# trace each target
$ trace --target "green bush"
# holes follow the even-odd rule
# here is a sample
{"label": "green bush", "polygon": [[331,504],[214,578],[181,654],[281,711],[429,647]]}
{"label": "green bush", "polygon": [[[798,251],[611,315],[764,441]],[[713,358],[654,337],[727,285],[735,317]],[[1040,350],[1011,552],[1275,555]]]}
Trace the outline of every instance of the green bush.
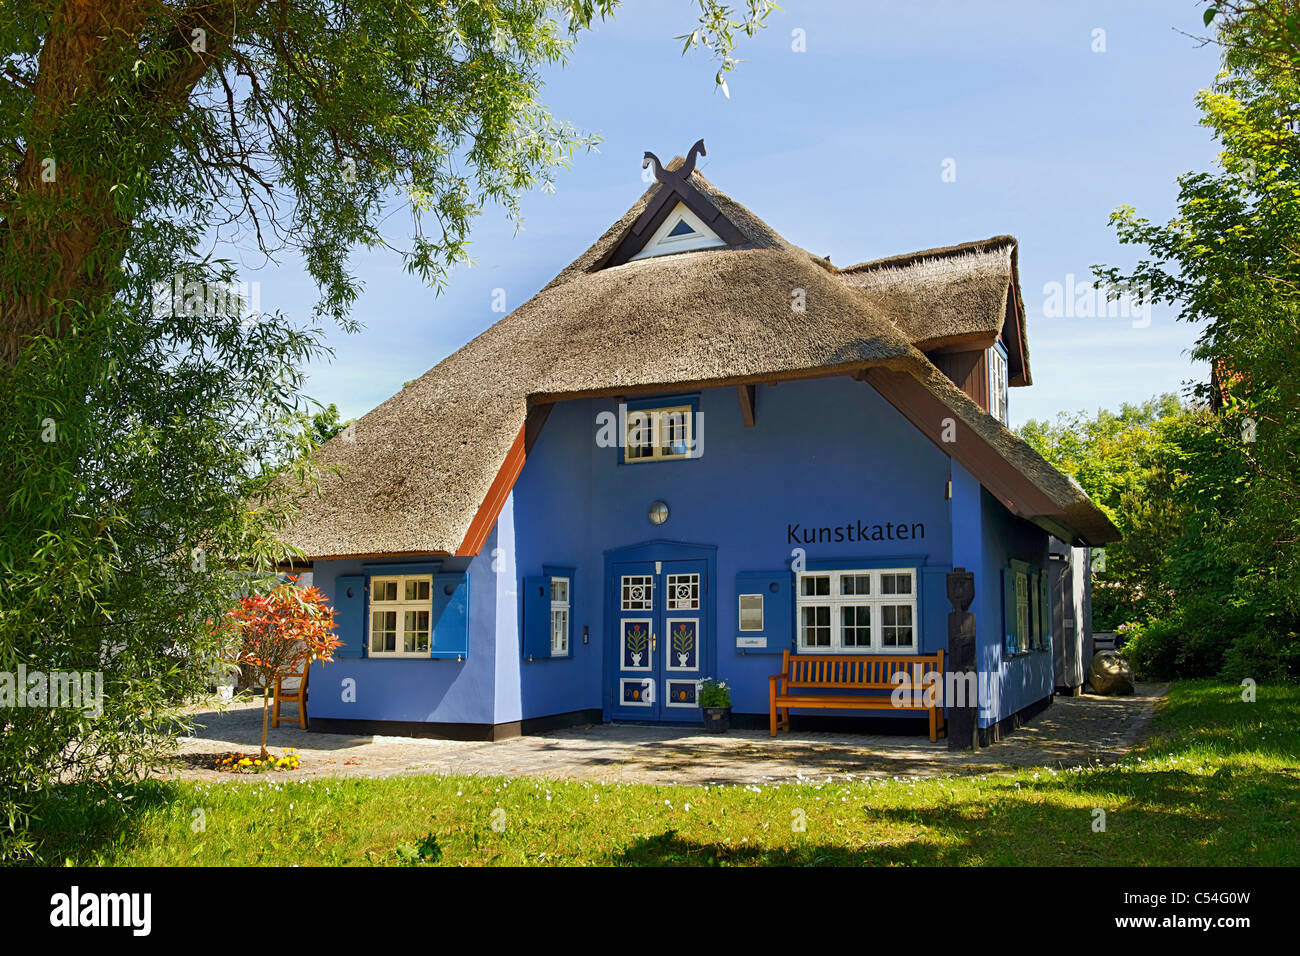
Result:
{"label": "green bush", "polygon": [[1300,678],[1300,634],[1294,631],[1267,630],[1261,627],[1255,627],[1232,642],[1224,656],[1224,662],[1219,675],[1222,679],[1237,682],[1247,678],[1269,683],[1295,681]]}

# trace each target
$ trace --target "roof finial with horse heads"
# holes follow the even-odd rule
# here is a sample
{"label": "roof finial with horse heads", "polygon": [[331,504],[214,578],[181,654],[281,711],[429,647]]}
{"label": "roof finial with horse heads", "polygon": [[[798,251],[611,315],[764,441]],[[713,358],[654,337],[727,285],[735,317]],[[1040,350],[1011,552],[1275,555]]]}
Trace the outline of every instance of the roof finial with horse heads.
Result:
{"label": "roof finial with horse heads", "polygon": [[643,169],[653,164],[655,179],[662,183],[670,184],[674,181],[681,182],[687,181],[694,170],[697,155],[703,156],[707,155],[703,139],[699,139],[690,149],[682,166],[676,170],[670,170],[663,165],[655,154],[649,151],[645,151],[642,165]]}

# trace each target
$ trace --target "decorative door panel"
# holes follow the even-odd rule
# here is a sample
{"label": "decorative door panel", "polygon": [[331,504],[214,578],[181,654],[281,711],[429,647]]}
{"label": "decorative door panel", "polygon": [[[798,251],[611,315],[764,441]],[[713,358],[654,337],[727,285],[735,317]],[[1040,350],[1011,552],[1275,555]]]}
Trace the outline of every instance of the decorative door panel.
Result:
{"label": "decorative door panel", "polygon": [[699,719],[698,685],[711,654],[707,631],[710,618],[708,563],[702,560],[662,560],[609,565],[608,595],[612,603],[615,630],[608,648],[613,662],[611,716],[615,719],[686,722]]}

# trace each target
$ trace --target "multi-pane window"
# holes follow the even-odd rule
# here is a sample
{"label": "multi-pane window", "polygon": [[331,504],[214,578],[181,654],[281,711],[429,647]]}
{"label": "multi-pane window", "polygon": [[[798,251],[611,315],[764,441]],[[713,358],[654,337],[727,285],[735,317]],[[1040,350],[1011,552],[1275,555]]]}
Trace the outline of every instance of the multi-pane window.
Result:
{"label": "multi-pane window", "polygon": [[1016,572],[1015,583],[1017,626],[1017,651],[1026,652],[1030,649],[1031,626],[1031,612],[1029,592],[1029,578],[1027,574],[1022,572]]}
{"label": "multi-pane window", "polygon": [[989,414],[1005,425],[1008,420],[1007,397],[1007,359],[996,345],[988,349]]}
{"label": "multi-pane window", "polygon": [[623,575],[621,583],[621,609],[625,611],[648,611],[653,610],[653,577],[649,575]]}
{"label": "multi-pane window", "polygon": [[667,576],[667,604],[668,610],[694,610],[700,608],[700,577],[698,573],[690,574],[671,574]]}
{"label": "multi-pane window", "polygon": [[562,577],[552,577],[551,582],[551,657],[562,657],[569,655],[570,633],[570,579]]}
{"label": "multi-pane window", "polygon": [[916,612],[915,571],[906,569],[815,571],[800,573],[798,592],[799,649],[832,653],[892,652],[915,651],[917,644],[915,626]]}
{"label": "multi-pane window", "polygon": [[370,623],[369,656],[424,657],[430,654],[430,632],[432,579],[431,575],[405,575],[372,578],[370,584]]}
{"label": "multi-pane window", "polygon": [[682,405],[669,407],[629,410],[626,417],[625,461],[632,462],[689,458],[694,447],[693,436],[694,423],[692,405]]}

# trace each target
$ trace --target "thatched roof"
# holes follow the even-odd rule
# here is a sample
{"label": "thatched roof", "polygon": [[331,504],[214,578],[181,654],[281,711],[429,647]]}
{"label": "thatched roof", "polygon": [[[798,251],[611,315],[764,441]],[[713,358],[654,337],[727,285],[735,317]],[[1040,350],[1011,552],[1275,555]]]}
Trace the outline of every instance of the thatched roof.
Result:
{"label": "thatched roof", "polygon": [[[1018,244],[1012,236],[996,236],[989,239],[905,254],[853,265],[839,270],[840,278],[863,295],[868,303],[885,311],[919,349],[956,348],[964,344],[983,348],[1003,333],[1011,354],[1011,384],[1030,384],[1023,303],[1018,280]],[[1009,317],[1014,326],[1003,329]]]}
{"label": "thatched roof", "polygon": [[[886,367],[923,379],[935,369],[883,309],[847,285],[828,265],[789,243],[695,172],[689,181],[741,232],[744,243],[601,266],[661,186],[658,182],[587,251],[530,300],[355,423],[349,434],[333,437],[320,451],[322,496],[305,496],[285,539],[311,558],[389,554],[466,553],[466,535],[490,496],[499,499],[503,466],[519,445],[530,406],[578,396],[738,384]],[[798,313],[790,307],[795,289],[802,289],[807,310]]]}

